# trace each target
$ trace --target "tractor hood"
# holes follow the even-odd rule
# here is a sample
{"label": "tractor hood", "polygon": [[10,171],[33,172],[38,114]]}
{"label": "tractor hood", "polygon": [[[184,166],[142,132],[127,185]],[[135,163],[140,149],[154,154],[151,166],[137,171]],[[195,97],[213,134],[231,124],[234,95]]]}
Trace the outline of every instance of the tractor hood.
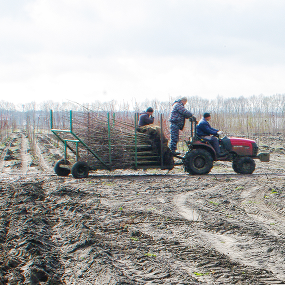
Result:
{"label": "tractor hood", "polygon": [[256,142],[253,140],[242,138],[232,137],[228,138],[230,139],[232,144],[251,144]]}
{"label": "tractor hood", "polygon": [[242,138],[231,137],[228,139],[230,139],[232,147],[232,151],[236,152],[238,155],[245,156],[251,156],[255,157],[256,156],[258,151],[258,147],[255,141],[253,140]]}

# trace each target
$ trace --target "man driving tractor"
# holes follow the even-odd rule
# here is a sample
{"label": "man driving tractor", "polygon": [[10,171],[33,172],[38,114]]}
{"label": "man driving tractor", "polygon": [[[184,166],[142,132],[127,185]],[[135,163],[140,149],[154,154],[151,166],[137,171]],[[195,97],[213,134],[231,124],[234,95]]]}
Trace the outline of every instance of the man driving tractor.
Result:
{"label": "man driving tractor", "polygon": [[224,133],[220,130],[212,128],[209,123],[211,117],[210,113],[204,113],[203,117],[199,122],[196,129],[197,133],[197,136],[205,140],[206,141],[210,142],[213,147],[214,147],[217,157],[221,157],[225,155],[224,153],[221,153],[219,143],[219,141],[216,135],[220,135]]}

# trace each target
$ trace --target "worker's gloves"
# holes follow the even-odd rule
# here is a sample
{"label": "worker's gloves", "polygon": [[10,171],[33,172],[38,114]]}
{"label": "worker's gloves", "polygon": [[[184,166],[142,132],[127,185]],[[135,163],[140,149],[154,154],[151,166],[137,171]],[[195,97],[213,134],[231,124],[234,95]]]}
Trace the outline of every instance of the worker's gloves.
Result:
{"label": "worker's gloves", "polygon": [[223,133],[223,131],[218,131],[217,133],[218,135],[222,135]]}

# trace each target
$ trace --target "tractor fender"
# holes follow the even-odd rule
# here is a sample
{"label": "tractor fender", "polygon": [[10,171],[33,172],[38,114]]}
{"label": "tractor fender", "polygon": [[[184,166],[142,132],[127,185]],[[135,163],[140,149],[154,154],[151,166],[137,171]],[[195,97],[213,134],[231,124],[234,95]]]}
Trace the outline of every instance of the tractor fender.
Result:
{"label": "tractor fender", "polygon": [[204,149],[208,151],[211,155],[213,158],[213,160],[217,160],[216,152],[215,152],[214,148],[209,144],[211,143],[203,143],[198,141],[192,144],[192,146],[193,149]]}

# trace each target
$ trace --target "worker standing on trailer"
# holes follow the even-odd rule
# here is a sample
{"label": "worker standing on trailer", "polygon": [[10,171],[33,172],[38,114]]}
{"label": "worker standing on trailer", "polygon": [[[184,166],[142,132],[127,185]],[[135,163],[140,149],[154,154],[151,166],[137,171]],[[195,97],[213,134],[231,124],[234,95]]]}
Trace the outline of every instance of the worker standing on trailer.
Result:
{"label": "worker standing on trailer", "polygon": [[139,116],[139,118],[138,127],[142,127],[148,125],[153,124],[154,120],[153,113],[153,108],[149,107],[150,108],[147,108],[145,112],[142,112]]}
{"label": "worker standing on trailer", "polygon": [[172,106],[172,109],[169,121],[170,121],[170,142],[169,147],[173,155],[178,155],[181,153],[177,152],[176,153],[177,145],[177,144],[179,140],[179,130],[183,130],[185,123],[185,119],[193,116],[194,115],[183,106],[187,103],[187,98],[185,97],[179,98],[181,99],[175,101]]}
{"label": "worker standing on trailer", "polygon": [[209,141],[214,148],[218,157],[224,156],[225,155],[220,152],[219,141],[217,137],[214,136],[216,135],[220,135],[224,133],[220,130],[212,128],[209,123],[211,117],[210,113],[204,113],[203,117],[199,122],[196,129],[197,132],[197,136],[206,140],[207,141]]}

